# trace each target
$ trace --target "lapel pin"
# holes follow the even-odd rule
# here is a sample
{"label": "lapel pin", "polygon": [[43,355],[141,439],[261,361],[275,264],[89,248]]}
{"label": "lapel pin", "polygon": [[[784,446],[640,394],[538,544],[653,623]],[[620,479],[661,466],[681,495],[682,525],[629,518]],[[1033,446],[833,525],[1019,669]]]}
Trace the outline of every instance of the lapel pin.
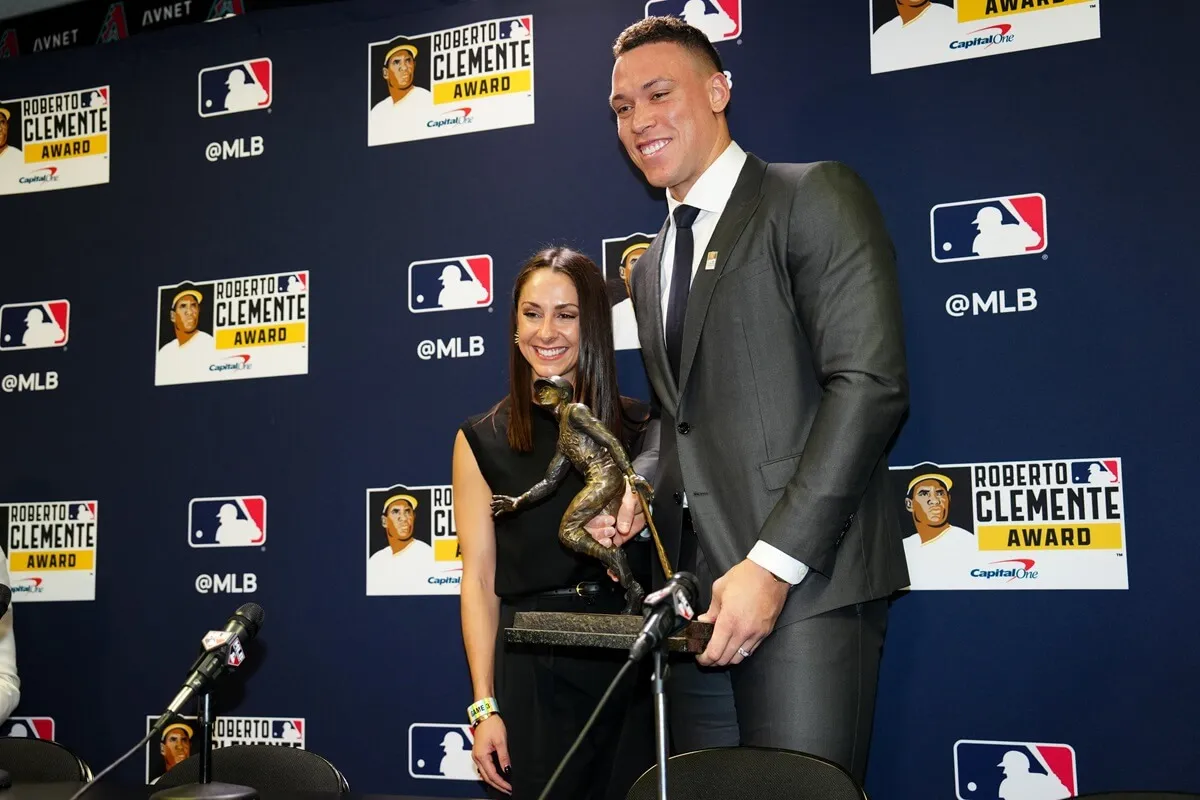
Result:
{"label": "lapel pin", "polygon": [[708,251],[704,268],[706,270],[711,270],[715,269],[716,262],[718,255],[718,251]]}

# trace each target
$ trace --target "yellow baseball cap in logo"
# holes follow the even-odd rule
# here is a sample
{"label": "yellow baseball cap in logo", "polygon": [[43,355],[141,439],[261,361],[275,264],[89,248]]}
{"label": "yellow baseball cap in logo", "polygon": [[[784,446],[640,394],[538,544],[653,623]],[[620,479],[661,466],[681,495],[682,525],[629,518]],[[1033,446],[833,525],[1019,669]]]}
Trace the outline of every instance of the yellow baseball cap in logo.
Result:
{"label": "yellow baseball cap in logo", "polygon": [[171,302],[172,310],[180,298],[187,296],[193,296],[198,303],[203,301],[203,294],[194,288],[187,288],[176,293]]}
{"label": "yellow baseball cap in logo", "polygon": [[383,60],[384,65],[386,65],[393,55],[398,52],[404,50],[408,51],[415,59],[418,54],[418,50],[415,45],[408,43],[403,43],[388,50]]}
{"label": "yellow baseball cap in logo", "polygon": [[947,490],[952,489],[953,481],[948,477],[939,473],[924,473],[913,478],[909,483],[907,487],[906,493],[911,492],[914,487],[921,482],[927,480],[936,480],[942,483]]}
{"label": "yellow baseball cap in logo", "polygon": [[387,512],[394,503],[402,500],[408,503],[414,511],[417,507],[417,500],[412,495],[406,494],[396,494],[388,498],[383,505],[382,513],[386,514]]}

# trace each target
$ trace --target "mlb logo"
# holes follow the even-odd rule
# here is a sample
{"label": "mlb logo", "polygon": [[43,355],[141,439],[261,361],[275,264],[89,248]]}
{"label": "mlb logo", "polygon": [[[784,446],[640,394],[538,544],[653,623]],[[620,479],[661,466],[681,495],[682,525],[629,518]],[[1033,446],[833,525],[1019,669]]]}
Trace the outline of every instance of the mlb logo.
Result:
{"label": "mlb logo", "polygon": [[936,205],[930,211],[932,259],[942,263],[1043,253],[1047,246],[1047,199],[1039,193],[1025,195],[997,197]]}
{"label": "mlb logo", "polygon": [[213,0],[206,22],[216,21],[230,17],[244,14],[243,0]]}
{"label": "mlb logo", "polygon": [[2,33],[0,33],[0,58],[15,58],[19,56],[19,51],[18,42],[15,29],[7,29]]}
{"label": "mlb logo", "polygon": [[202,646],[206,652],[208,652],[224,646],[236,638],[232,632],[223,630],[221,631],[211,631],[206,634],[202,640]]}
{"label": "mlb logo", "polygon": [[409,773],[413,778],[478,781],[479,777],[472,759],[473,731],[469,725],[457,724],[413,723],[408,730],[409,756]]}
{"label": "mlb logo", "polygon": [[276,720],[272,722],[272,739],[303,749],[304,733],[304,719],[291,719],[289,720]]}
{"label": "mlb logo", "polygon": [[292,274],[279,276],[277,290],[282,293],[293,294],[300,294],[307,291],[307,283],[308,277],[307,272],[300,272]]}
{"label": "mlb logo", "polygon": [[1102,460],[1084,461],[1071,462],[1071,475],[1072,483],[1077,484],[1104,485],[1115,485],[1120,483],[1120,459],[1106,459]]}
{"label": "mlb logo", "polygon": [[262,546],[266,540],[266,499],[261,496],[194,498],[189,502],[189,545],[196,548]]}
{"label": "mlb logo", "polygon": [[198,112],[201,117],[210,117],[268,108],[272,101],[272,62],[268,57],[248,61],[231,63],[202,69],[198,75]]}
{"label": "mlb logo", "polygon": [[499,35],[502,40],[519,40],[532,38],[532,17],[522,17],[509,20],[502,20],[499,25]]}
{"label": "mlb logo", "polygon": [[69,511],[70,520],[84,522],[95,522],[97,518],[97,512],[98,504],[95,500],[90,502],[78,503],[72,506]]}
{"label": "mlb logo", "polygon": [[0,724],[0,737],[27,738],[35,738],[53,741],[55,724],[53,719],[48,717],[10,717],[4,722]]}
{"label": "mlb logo", "polygon": [[675,16],[681,18],[690,25],[699,29],[714,43],[735,39],[742,35],[742,0],[648,0],[645,9],[645,16]]}
{"label": "mlb logo", "polygon": [[418,313],[487,307],[491,305],[493,297],[493,260],[489,254],[412,262],[409,266],[409,308],[412,313]]}
{"label": "mlb logo", "polygon": [[1011,800],[1076,797],[1078,791],[1075,753],[1071,745],[1018,742],[959,740],[954,746],[956,800]]}
{"label": "mlb logo", "polygon": [[60,300],[0,305],[0,351],[61,347],[67,343],[69,336],[70,304],[68,300]]}

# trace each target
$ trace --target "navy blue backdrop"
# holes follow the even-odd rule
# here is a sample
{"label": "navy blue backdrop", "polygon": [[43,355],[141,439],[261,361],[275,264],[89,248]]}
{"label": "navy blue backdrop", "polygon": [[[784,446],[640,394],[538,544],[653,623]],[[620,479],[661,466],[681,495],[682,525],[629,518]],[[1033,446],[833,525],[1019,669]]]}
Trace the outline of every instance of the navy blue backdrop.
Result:
{"label": "navy blue backdrop", "polygon": [[[420,2],[358,1],[278,10],[0,64],[0,100],[107,88],[107,183],[0,195],[0,304],[28,307],[69,299],[69,337],[63,346],[0,349],[4,443],[0,503],[95,503],[94,600],[56,600],[56,573],[12,576],[22,699],[17,712],[101,768],[135,742],[177,689],[202,635],[249,599],[266,608],[266,625],[243,670],[219,692],[218,707],[233,717],[269,718],[225,738],[300,743],[337,763],[356,790],[480,798],[478,783],[430,779],[444,733],[463,723],[470,696],[453,580],[423,594],[367,596],[366,555],[379,547],[380,490],[447,486],[456,425],[494,402],[505,388],[509,288],[520,263],[544,243],[568,243],[602,261],[603,239],[657,231],[667,209],[661,192],[647,188],[619,147],[607,101],[613,37],[647,9],[641,0]],[[888,634],[867,791],[886,800],[995,797],[1000,757],[1015,748],[1083,790],[1200,786],[1193,735],[1200,647],[1188,621],[1199,549],[1186,474],[1200,430],[1184,398],[1196,398],[1195,220],[1194,4],[1105,2],[1101,38],[871,74],[871,2],[741,2],[740,34],[716,45],[734,82],[730,122],[738,143],[768,161],[845,160],[876,191],[897,247],[908,339],[913,409],[891,459],[896,466],[1095,460],[1123,491],[1121,542],[1104,569],[1127,557],[1128,589],[1025,585],[1036,590],[912,591],[896,601]],[[531,19],[535,123],[367,147],[368,89],[381,79],[368,45],[493,19]],[[156,386],[160,287],[263,275],[303,278],[308,326],[283,375],[216,373],[216,380]],[[1045,247],[1017,256],[940,262],[930,212],[945,203],[1038,195]],[[477,309],[414,313],[409,264],[490,255],[491,301]],[[270,108],[205,118],[197,110],[201,69],[270,58]],[[238,518],[253,519],[254,497],[266,498],[263,545],[197,548],[188,508],[233,505]],[[638,352],[619,352],[623,392],[647,396]],[[141,781],[163,769],[157,748],[117,771],[114,780]],[[432,521],[425,537],[449,547],[453,531]],[[1088,561],[1055,562],[1086,584]]]}

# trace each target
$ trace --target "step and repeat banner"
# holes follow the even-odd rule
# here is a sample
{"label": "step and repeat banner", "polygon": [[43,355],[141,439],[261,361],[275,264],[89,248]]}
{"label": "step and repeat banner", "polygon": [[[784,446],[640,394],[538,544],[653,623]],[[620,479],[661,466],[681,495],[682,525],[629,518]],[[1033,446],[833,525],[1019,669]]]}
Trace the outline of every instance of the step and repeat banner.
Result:
{"label": "step and repeat banner", "polygon": [[[890,460],[913,585],[892,606],[867,789],[874,799],[1021,800],[1122,788],[1200,788],[1190,744],[1200,646],[1173,612],[1191,606],[1189,565],[1200,559],[1185,478],[1200,428],[1181,398],[1195,395],[1197,229],[1188,202],[1197,167],[1184,98],[1197,62],[1186,38],[1200,20],[1195,6],[1063,0],[870,0],[776,3],[759,0],[487,0],[398,4],[362,1],[298,6],[0,63],[0,401],[6,457],[0,464],[0,521],[13,601],[22,702],[0,733],[61,740],[99,769],[136,742],[178,689],[203,637],[249,600],[263,605],[267,618],[242,667],[216,690],[217,746],[254,741],[318,751],[343,770],[356,791],[482,798],[470,767],[469,684],[458,619],[460,563],[449,466],[457,426],[505,392],[512,280],[525,259],[548,243],[576,246],[597,261],[609,285],[623,392],[648,397],[626,284],[667,213],[662,191],[648,189],[619,146],[608,100],[613,38],[644,15],[678,14],[708,33],[734,87],[729,121],[739,144],[769,161],[844,160],[874,188],[898,249],[913,403]],[[200,731],[188,716],[115,773],[115,780],[150,781],[189,755]]]}

